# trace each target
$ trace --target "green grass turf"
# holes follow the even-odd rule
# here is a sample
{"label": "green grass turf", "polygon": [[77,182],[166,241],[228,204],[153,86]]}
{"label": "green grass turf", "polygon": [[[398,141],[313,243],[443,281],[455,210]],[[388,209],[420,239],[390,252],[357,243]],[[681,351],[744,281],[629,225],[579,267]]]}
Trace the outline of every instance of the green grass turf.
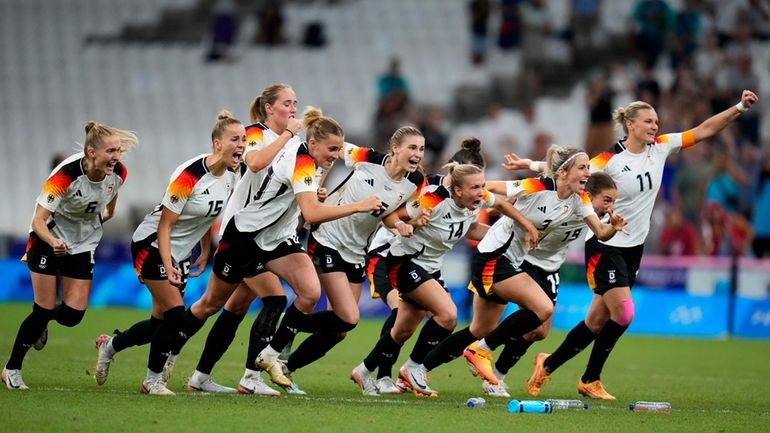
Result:
{"label": "green grass turf", "polygon": [[[70,329],[51,323],[49,343],[42,352],[30,351],[24,365],[24,378],[31,391],[22,392],[0,389],[0,432],[205,432],[209,431],[354,432],[531,432],[535,431],[574,432],[770,432],[770,341],[717,341],[627,336],[620,341],[604,372],[603,381],[618,402],[591,402],[588,412],[559,412],[552,414],[509,414],[506,410],[507,399],[487,398],[486,408],[465,408],[467,398],[481,395],[480,380],[471,376],[461,358],[432,372],[430,385],[441,392],[440,398],[426,399],[407,395],[364,398],[348,378],[352,368],[361,361],[375,341],[381,323],[367,319],[325,358],[295,374],[295,379],[308,393],[307,397],[282,396],[277,398],[234,395],[194,395],[183,391],[185,380],[193,370],[212,321],[184,348],[168,387],[179,393],[171,398],[142,396],[138,391],[144,376],[148,347],[131,348],[117,355],[107,383],[99,388],[91,376],[95,358],[94,339],[98,334],[124,328],[147,316],[147,312],[125,309],[93,309],[78,327]],[[235,387],[243,371],[247,332],[254,316],[248,316],[233,345],[214,370],[215,380]],[[587,359],[587,351],[563,366],[544,389],[541,398],[577,398],[575,385]],[[552,351],[565,335],[556,331],[545,341],[536,344],[506,378],[514,398],[526,398],[522,388],[532,369],[531,362],[537,351]],[[0,304],[0,358],[6,362],[21,319],[30,311],[30,305]],[[631,413],[626,406],[635,400],[670,401],[674,410],[669,414]],[[408,355],[404,349],[400,362]]]}

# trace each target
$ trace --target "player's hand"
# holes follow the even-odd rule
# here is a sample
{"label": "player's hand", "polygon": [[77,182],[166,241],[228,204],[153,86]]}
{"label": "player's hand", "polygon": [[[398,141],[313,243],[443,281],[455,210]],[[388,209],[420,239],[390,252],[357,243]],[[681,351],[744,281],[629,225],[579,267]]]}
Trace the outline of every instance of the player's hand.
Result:
{"label": "player's hand", "polygon": [[317,197],[319,202],[324,202],[325,200],[328,196],[328,192],[326,188],[322,187],[319,187],[317,191]]}
{"label": "player's hand", "polygon": [[51,244],[49,245],[52,247],[53,251],[56,256],[62,256],[67,254],[67,248],[66,243],[62,240],[58,238],[54,238]]}
{"label": "player's hand", "polygon": [[201,253],[194,263],[191,264],[189,272],[189,277],[196,277],[200,275],[205,271],[207,264],[208,258],[208,254]]}
{"label": "player's hand", "polygon": [[180,270],[173,266],[169,267],[166,267],[167,278],[169,283],[173,286],[177,287],[181,286],[182,282],[182,275]]}
{"label": "player's hand", "polygon": [[758,101],[758,96],[753,92],[749,90],[743,90],[741,98],[741,102],[744,107],[748,109],[749,108]]}
{"label": "player's hand", "polygon": [[409,223],[415,227],[421,227],[427,225],[432,211],[431,209],[422,209],[422,211],[421,215],[413,219],[413,220]]}
{"label": "player's hand", "polygon": [[503,167],[508,170],[512,170],[529,169],[532,160],[528,158],[521,158],[514,153],[504,155],[504,161],[502,164]]}
{"label": "player's hand", "polygon": [[363,200],[358,202],[358,212],[368,212],[382,209],[382,204],[380,199],[377,195],[372,195]]}
{"label": "player's hand", "polygon": [[399,236],[404,237],[411,237],[414,231],[414,227],[410,224],[406,223],[403,221],[397,221],[395,225],[396,230]]}
{"label": "player's hand", "polygon": [[529,251],[536,249],[539,239],[539,233],[536,227],[532,223],[528,223],[528,224],[524,226],[525,232],[525,237],[524,242],[526,250]]}
{"label": "player's hand", "polygon": [[629,234],[624,227],[628,224],[625,220],[621,215],[614,213],[611,210],[609,214],[610,216],[610,223],[617,232],[621,232],[627,235]]}
{"label": "player's hand", "polygon": [[292,132],[295,136],[302,130],[303,126],[302,121],[297,119],[293,117],[291,117],[288,121],[286,129]]}

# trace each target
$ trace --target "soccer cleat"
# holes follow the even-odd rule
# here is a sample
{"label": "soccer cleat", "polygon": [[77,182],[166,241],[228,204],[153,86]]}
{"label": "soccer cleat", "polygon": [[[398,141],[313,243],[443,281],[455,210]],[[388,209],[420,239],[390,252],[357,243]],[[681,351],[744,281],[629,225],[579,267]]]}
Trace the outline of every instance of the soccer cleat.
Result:
{"label": "soccer cleat", "polygon": [[387,376],[378,379],[375,383],[379,394],[401,394],[403,391],[393,380],[391,377]]}
{"label": "soccer cleat", "polygon": [[507,392],[508,387],[502,380],[498,380],[498,384],[495,385],[484,379],[482,386],[483,390],[487,395],[495,397],[507,398],[511,397],[508,391]]}
{"label": "soccer cleat", "polygon": [[578,393],[584,396],[595,399],[610,400],[616,400],[616,398],[605,390],[601,381],[597,380],[586,384],[579,380],[577,387]]}
{"label": "soccer cleat", "polygon": [[498,382],[497,378],[494,374],[492,367],[493,354],[489,351],[478,347],[478,342],[474,342],[463,351],[463,355],[468,363],[472,374],[480,376],[491,383],[496,385]]}
{"label": "soccer cleat", "polygon": [[41,335],[35,343],[34,342],[33,348],[38,351],[42,350],[45,347],[47,343],[48,337],[48,328],[46,327],[43,331]]}
{"label": "soccer cleat", "polygon": [[398,377],[395,383],[397,387],[401,390],[402,394],[404,392],[410,392],[412,389],[411,385],[406,381],[400,377]]}
{"label": "soccer cleat", "polygon": [[265,384],[259,372],[247,372],[241,379],[237,389],[238,393],[245,394],[251,394],[269,396],[279,396],[280,392],[272,388]]}
{"label": "soccer cleat", "polygon": [[378,389],[372,376],[371,372],[367,370],[363,363],[361,363],[352,370],[350,378],[354,382],[359,386],[364,396],[379,396]]}
{"label": "soccer cleat", "polygon": [[186,389],[190,392],[222,393],[236,393],[236,389],[218,384],[211,379],[210,375],[201,373],[196,370],[188,381]]}
{"label": "soccer cleat", "polygon": [[288,387],[292,385],[292,381],[287,377],[283,373],[282,363],[278,359],[278,355],[264,353],[267,351],[267,347],[259,353],[255,361],[256,365],[261,368],[269,374],[272,382],[283,387]]}
{"label": "soccer cleat", "polygon": [[173,372],[173,370],[178,355],[169,354],[163,368],[162,375],[162,379],[164,383],[168,383]]}
{"label": "soccer cleat", "polygon": [[95,342],[97,351],[97,359],[94,373],[94,377],[98,385],[103,385],[106,381],[108,377],[110,364],[113,360],[113,356],[108,349],[109,344],[113,337],[103,334],[98,336]]}
{"label": "soccer cleat", "polygon": [[413,394],[419,397],[438,397],[438,392],[430,388],[428,384],[427,372],[424,366],[420,365],[416,367],[409,367],[405,365],[400,368],[399,372],[400,378],[409,384],[412,389]]}
{"label": "soccer cleat", "polygon": [[149,379],[145,379],[140,389],[140,393],[148,395],[169,396],[173,396],[176,394],[167,388],[165,384],[161,378],[155,380]]}
{"label": "soccer cleat", "polygon": [[526,389],[527,393],[531,396],[538,396],[542,386],[550,381],[550,374],[545,370],[544,365],[545,360],[551,355],[547,353],[538,353],[533,364],[535,367],[531,376],[527,382]]}
{"label": "soccer cleat", "polygon": [[282,371],[282,374],[289,380],[290,384],[282,387],[287,394],[296,395],[307,395],[307,393],[298,386],[294,381],[292,377],[291,373],[288,369],[285,363],[279,361],[280,366]]}
{"label": "soccer cleat", "polygon": [[29,388],[23,381],[21,373],[21,370],[11,370],[3,368],[1,375],[0,374],[2,381],[8,389],[13,390],[28,390]]}

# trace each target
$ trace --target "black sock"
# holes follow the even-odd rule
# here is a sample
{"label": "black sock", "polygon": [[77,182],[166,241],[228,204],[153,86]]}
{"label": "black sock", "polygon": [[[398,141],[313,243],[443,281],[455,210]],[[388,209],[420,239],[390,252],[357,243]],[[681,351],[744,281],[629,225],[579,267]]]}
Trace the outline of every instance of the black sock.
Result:
{"label": "black sock", "polygon": [[336,333],[314,333],[304,340],[291,355],[286,363],[286,367],[293,372],[321,358],[330,350],[345,338],[344,334]]}
{"label": "black sock", "polygon": [[549,373],[554,371],[569,360],[574,357],[588,346],[597,337],[587,326],[584,321],[582,321],[572,328],[558,348],[544,361],[544,369]]}
{"label": "black sock", "polygon": [[185,311],[184,306],[176,306],[164,312],[164,318],[163,322],[154,335],[150,344],[150,349],[148,361],[148,369],[155,373],[161,373],[168,357],[172,352],[172,348],[182,345],[177,341],[181,339],[180,335],[185,324]]}
{"label": "black sock", "polygon": [[425,357],[423,364],[426,368],[429,371],[460,356],[465,348],[470,344],[479,339],[470,332],[468,327],[458,331],[446,338],[435,348],[429,352]]}
{"label": "black sock", "polygon": [[610,354],[619,338],[621,337],[627,328],[610,319],[606,323],[596,336],[594,343],[585,372],[582,378],[583,383],[589,383],[600,379],[601,372]]}
{"label": "black sock", "polygon": [[112,346],[116,353],[130,347],[145,345],[150,343],[153,336],[162,323],[162,320],[151,316],[150,319],[137,322],[125,331],[115,331],[116,335],[112,340]]}
{"label": "black sock", "polygon": [[495,364],[497,371],[503,374],[507,374],[510,369],[515,365],[526,352],[533,343],[533,341],[529,341],[522,338],[518,338],[505,344],[503,351],[500,354]]}
{"label": "black sock", "polygon": [[205,374],[210,374],[215,364],[219,361],[234,339],[238,328],[244,316],[223,309],[211,329],[205,343],[204,348],[197,365],[196,370]]}
{"label": "black sock", "polygon": [[309,327],[309,321],[310,315],[304,313],[297,309],[293,302],[287,309],[279,326],[269,345],[275,350],[279,352],[284,348],[286,344],[294,338],[298,332],[307,332]]}
{"label": "black sock", "polygon": [[[384,358],[377,369],[378,373],[376,378],[391,377],[392,375],[392,369],[399,355],[401,346],[397,349],[392,358]],[[381,337],[389,333],[395,323],[396,317],[398,312],[398,308],[394,308],[383,324],[380,335]]]}
{"label": "black sock", "polygon": [[410,355],[411,360],[419,364],[423,362],[428,352],[436,348],[441,342],[452,334],[452,330],[448,329],[442,327],[431,318],[426,322],[421,331]]}
{"label": "black sock", "polygon": [[22,368],[23,359],[28,351],[40,337],[47,326],[48,322],[52,320],[54,316],[54,310],[46,309],[33,302],[33,308],[31,313],[22,321],[17,334],[10,357],[6,365],[7,369],[18,370]]}
{"label": "black sock", "polygon": [[284,296],[272,296],[261,299],[263,306],[253,323],[250,332],[246,363],[245,368],[252,370],[259,370],[255,363],[256,356],[269,344],[275,333],[279,321],[287,303],[287,298]]}
{"label": "black sock", "polygon": [[384,360],[388,359],[392,360],[391,363],[395,363],[396,354],[400,351],[401,345],[395,342],[389,332],[380,338],[372,350],[363,361],[366,368],[370,371],[374,371]]}
{"label": "black sock", "polygon": [[533,311],[526,309],[519,309],[504,319],[488,336],[484,337],[486,344],[493,350],[502,345],[522,336],[539,327],[542,323],[537,315]]}
{"label": "black sock", "polygon": [[205,325],[207,318],[201,319],[197,318],[192,312],[189,307],[185,312],[184,320],[182,329],[179,333],[179,338],[176,339],[176,344],[172,348],[171,353],[175,355],[179,354],[182,348],[187,342],[191,338]]}

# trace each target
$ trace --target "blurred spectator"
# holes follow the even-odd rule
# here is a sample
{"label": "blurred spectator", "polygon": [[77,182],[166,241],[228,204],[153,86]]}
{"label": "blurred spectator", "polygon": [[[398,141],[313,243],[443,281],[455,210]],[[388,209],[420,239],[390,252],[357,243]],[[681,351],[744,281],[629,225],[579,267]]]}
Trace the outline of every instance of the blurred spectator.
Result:
{"label": "blurred spectator", "polygon": [[306,24],[303,39],[303,46],[310,48],[319,48],[326,45],[327,41],[323,23],[319,21],[313,21]]}
{"label": "blurred spectator", "polygon": [[748,185],[748,179],[746,175],[736,167],[729,153],[720,148],[714,154],[712,160],[712,174],[706,188],[705,197],[706,201],[712,201],[718,203],[723,209],[729,213],[736,213],[740,211],[740,207],[741,189]]}
{"label": "blurred spectator", "polygon": [[636,5],[633,11],[632,16],[637,28],[636,35],[636,48],[641,52],[643,62],[650,67],[655,65],[661,53],[665,50],[666,40],[670,31],[673,29],[673,20],[674,16],[672,11],[668,4],[663,0],[640,0]]}
{"label": "blurred spectator", "polygon": [[[718,84],[718,90],[722,93],[724,101],[729,105],[732,101],[731,96],[745,89],[755,89],[760,88],[760,81],[758,76],[754,73],[752,57],[748,54],[744,54],[737,59],[735,65],[728,68],[723,81]],[[741,145],[748,143],[755,146],[759,146],[759,135],[760,107],[756,107],[741,115],[736,121],[739,128],[738,144]]]}
{"label": "blurred spectator", "polygon": [[525,0],[501,0],[500,9],[500,25],[498,35],[498,45],[501,50],[508,50],[518,48],[521,43],[521,39],[522,25],[520,7]]}
{"label": "blurred spectator", "polygon": [[712,256],[739,256],[744,254],[752,240],[753,234],[751,226],[747,219],[740,214],[727,212],[717,201],[708,201],[705,206],[702,227],[705,254]]}
{"label": "blurred spectator", "polygon": [[387,71],[378,78],[378,87],[379,99],[381,100],[389,96],[394,93],[402,93],[408,96],[409,91],[407,81],[402,75],[400,67],[400,59],[396,57],[392,57],[389,62]]}
{"label": "blurred spectator", "polygon": [[698,47],[702,29],[701,21],[700,0],[684,0],[682,9],[675,14],[674,23],[674,33],[675,37],[672,49],[672,66],[676,67],[683,61],[688,62]]}
{"label": "blurred spectator", "polygon": [[443,109],[438,107],[432,107],[418,123],[418,127],[423,134],[425,140],[426,160],[428,160],[428,172],[437,172],[446,161],[439,160],[446,146],[447,139],[447,135],[444,131],[444,126],[445,114]]}
{"label": "blurred spectator", "polygon": [[770,152],[763,157],[761,169],[755,183],[753,190],[754,204],[752,224],[755,235],[752,245],[752,249],[755,256],[759,258],[766,257],[770,257]]}
{"label": "blurred spectator", "polygon": [[61,153],[56,153],[52,158],[50,162],[50,170],[52,171],[67,158],[68,155],[64,155],[66,154],[59,152]]}
{"label": "blurred spectator", "polygon": [[586,131],[585,144],[586,151],[590,158],[609,149],[615,140],[612,117],[612,100],[613,96],[612,91],[608,85],[607,80],[603,72],[597,72],[593,75],[587,97],[587,103],[589,114],[589,124]]}
{"label": "blurred spectator", "polygon": [[541,94],[542,76],[548,57],[547,43],[551,30],[550,18],[543,0],[531,0],[521,7],[523,30],[523,37],[522,56],[524,72],[524,94],[529,100]]}
{"label": "blurred spectator", "polygon": [[685,219],[681,208],[677,206],[671,206],[667,209],[665,223],[659,239],[659,249],[658,253],[665,256],[690,256],[700,254],[699,235],[694,225]]}
{"label": "blurred spectator", "polygon": [[284,23],[283,0],[261,0],[256,12],[257,22],[257,31],[255,39],[255,43],[259,45],[280,45],[285,43],[284,30]]}
{"label": "blurred spectator", "polygon": [[374,139],[376,144],[373,146],[379,150],[386,151],[389,138],[398,128],[404,124],[406,120],[409,101],[409,91],[406,79],[402,76],[400,68],[400,60],[395,57],[390,60],[387,71],[378,78],[378,90],[379,96],[378,107],[375,116],[375,135]]}
{"label": "blurred spectator", "polygon": [[593,48],[595,35],[600,26],[599,20],[600,16],[601,0],[572,0],[571,17],[571,23],[573,62],[583,58]]}
{"label": "blurred spectator", "polygon": [[237,12],[237,6],[233,0],[215,0],[212,6],[211,12],[211,16],[209,48],[205,58],[209,62],[213,62],[230,59],[230,50],[236,39],[238,29]]}
{"label": "blurred spectator", "polygon": [[706,185],[711,174],[711,169],[707,163],[705,156],[706,151],[708,147],[708,143],[702,143],[682,153],[682,167],[678,170],[674,176],[671,192],[673,205],[678,206],[683,212],[686,219],[693,223],[699,223]]}
{"label": "blurred spectator", "polygon": [[484,63],[486,58],[488,46],[488,24],[491,11],[491,5],[490,0],[470,0],[469,7],[471,34],[471,60],[474,65],[480,65]]}
{"label": "blurred spectator", "polygon": [[702,81],[706,80],[710,81],[714,80],[715,71],[718,71],[723,65],[725,60],[724,55],[719,46],[719,40],[716,33],[710,32],[705,35],[703,46],[694,53],[694,65],[697,76]]}
{"label": "blurred spectator", "polygon": [[657,107],[660,101],[661,89],[659,84],[653,73],[653,67],[645,62],[640,65],[639,75],[636,86],[636,99]]}

